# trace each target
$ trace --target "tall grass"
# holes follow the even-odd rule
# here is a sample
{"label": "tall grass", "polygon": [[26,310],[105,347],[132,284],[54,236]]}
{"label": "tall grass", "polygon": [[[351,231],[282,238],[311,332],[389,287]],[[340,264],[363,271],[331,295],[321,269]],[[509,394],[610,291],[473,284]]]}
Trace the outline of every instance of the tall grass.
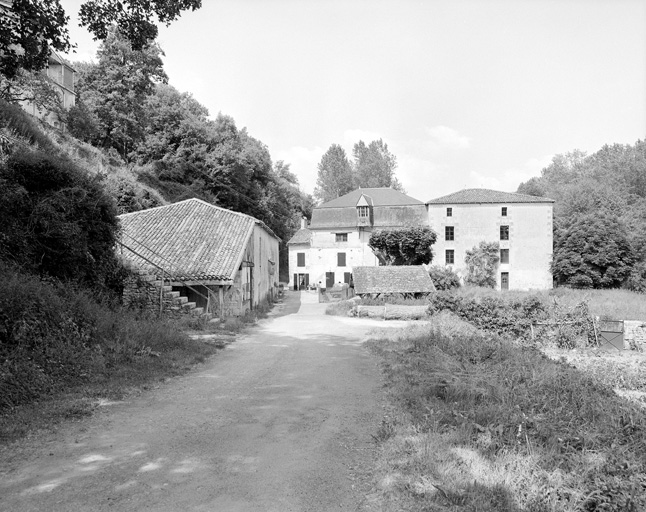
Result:
{"label": "tall grass", "polygon": [[539,352],[493,336],[486,336],[449,314],[433,316],[430,326],[412,327],[394,334],[382,334],[368,344],[381,357],[395,408],[376,436],[382,443],[382,458],[380,462],[382,510],[496,510],[565,511],[586,510],[638,511],[646,508],[646,411],[621,399],[591,377],[567,365],[550,360]]}
{"label": "tall grass", "polygon": [[[42,403],[55,397],[72,394],[78,397],[118,398],[130,388],[170,375],[177,374],[215,351],[213,347],[191,340],[171,323],[153,317],[149,318],[113,305],[98,302],[92,294],[72,284],[40,279],[0,265],[0,279],[4,286],[0,298],[0,440],[16,437],[30,429],[30,422],[38,424]],[[10,417],[37,400],[40,406],[17,422]],[[25,424],[16,431],[16,423]]]}

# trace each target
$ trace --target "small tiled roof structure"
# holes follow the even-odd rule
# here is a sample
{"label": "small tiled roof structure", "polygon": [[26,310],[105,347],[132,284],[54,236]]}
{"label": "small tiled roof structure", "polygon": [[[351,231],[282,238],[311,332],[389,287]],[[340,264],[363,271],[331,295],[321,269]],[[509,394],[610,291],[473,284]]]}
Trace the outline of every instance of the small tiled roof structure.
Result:
{"label": "small tiled roof structure", "polygon": [[430,200],[425,204],[474,204],[497,203],[552,203],[555,201],[548,198],[515,193],[504,192],[487,189],[466,189],[441,197]]}
{"label": "small tiled roof structure", "polygon": [[367,197],[369,203],[373,206],[393,206],[418,205],[424,203],[392,188],[383,187],[381,188],[360,188],[320,205],[316,207],[317,209],[355,207],[362,194]]}
{"label": "small tiled roof structure", "polygon": [[[119,217],[122,229],[123,256],[136,266],[145,270],[157,271],[156,265],[171,273],[175,278],[189,281],[209,280],[232,281],[240,266],[255,225],[259,225],[276,238],[275,234],[260,221],[250,216],[218,207],[201,200],[193,198],[169,205],[121,215]],[[152,261],[154,265],[145,259]]]}
{"label": "small tiled roof structure", "polygon": [[381,266],[375,267],[369,266],[353,267],[353,279],[355,292],[357,295],[372,294],[427,294],[436,290],[427,270],[422,266]]}
{"label": "small tiled roof structure", "polygon": [[302,228],[293,235],[291,239],[287,243],[287,245],[296,244],[307,244],[311,242],[312,236],[312,231],[306,228]]}

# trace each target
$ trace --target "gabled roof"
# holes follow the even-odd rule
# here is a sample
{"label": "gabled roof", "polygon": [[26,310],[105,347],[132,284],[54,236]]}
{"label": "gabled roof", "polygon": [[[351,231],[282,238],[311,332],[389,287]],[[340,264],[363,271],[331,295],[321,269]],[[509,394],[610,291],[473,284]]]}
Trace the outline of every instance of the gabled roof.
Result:
{"label": "gabled roof", "polygon": [[358,201],[362,194],[369,197],[368,201],[372,201],[372,206],[418,205],[424,203],[409,196],[391,188],[384,187],[382,188],[360,188],[318,206],[314,209],[331,208],[335,208],[356,207]]}
{"label": "gabled roof", "polygon": [[385,266],[373,267],[363,266],[361,267],[353,267],[353,280],[356,294],[375,294],[379,293],[383,294],[402,293],[427,293],[435,291],[435,287],[428,273],[423,266]]}
{"label": "gabled roof", "polygon": [[248,242],[253,232],[254,225],[259,225],[276,238],[273,232],[261,222],[250,216],[215,206],[198,199],[189,199],[177,203],[136,212],[120,215],[122,230],[121,240],[124,245],[135,251],[138,255],[127,249],[123,248],[123,255],[138,267],[155,271],[156,267],[141,256],[162,267],[177,278],[190,281],[197,280],[232,280],[241,263]]}
{"label": "gabled roof", "polygon": [[303,244],[311,242],[312,235],[312,231],[306,228],[302,228],[294,234],[292,238],[287,242],[288,245],[293,244]]}
{"label": "gabled roof", "polygon": [[425,204],[466,204],[473,203],[477,204],[490,203],[552,203],[555,201],[548,198],[515,193],[504,192],[487,189],[466,189],[441,197],[430,200]]}

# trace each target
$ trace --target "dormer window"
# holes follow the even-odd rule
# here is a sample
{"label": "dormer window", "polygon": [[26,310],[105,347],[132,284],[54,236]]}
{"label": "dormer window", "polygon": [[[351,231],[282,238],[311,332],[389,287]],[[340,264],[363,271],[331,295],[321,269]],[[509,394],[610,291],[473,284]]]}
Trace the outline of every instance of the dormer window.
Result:
{"label": "dormer window", "polygon": [[372,199],[366,195],[362,194],[358,201],[356,205],[357,217],[357,226],[362,227],[370,227],[372,223],[372,210],[371,212]]}
{"label": "dormer window", "polygon": [[369,217],[369,207],[367,206],[359,206],[357,207],[358,213],[358,217],[361,219],[368,219]]}

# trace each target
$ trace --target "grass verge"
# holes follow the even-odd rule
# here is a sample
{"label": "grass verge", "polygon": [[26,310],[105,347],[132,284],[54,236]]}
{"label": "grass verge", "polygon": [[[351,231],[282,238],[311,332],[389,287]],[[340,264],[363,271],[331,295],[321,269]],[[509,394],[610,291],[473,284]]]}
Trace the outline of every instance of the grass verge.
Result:
{"label": "grass verge", "polygon": [[443,511],[447,510],[482,511],[636,511],[646,509],[646,410],[617,396],[612,389],[568,364],[550,359],[540,352],[494,336],[487,336],[449,313],[432,316],[430,325],[410,327],[395,334],[385,331],[368,344],[381,358],[395,409],[384,421],[376,436],[382,448],[379,469],[379,493],[382,511]]}
{"label": "grass verge", "polygon": [[88,416],[101,401],[119,400],[136,390],[185,371],[217,351],[217,347],[189,339],[174,323],[97,302],[89,291],[53,280],[42,280],[0,264],[0,279],[3,283],[3,292],[0,296],[0,444],[13,441],[35,430],[51,427],[63,420]]}

